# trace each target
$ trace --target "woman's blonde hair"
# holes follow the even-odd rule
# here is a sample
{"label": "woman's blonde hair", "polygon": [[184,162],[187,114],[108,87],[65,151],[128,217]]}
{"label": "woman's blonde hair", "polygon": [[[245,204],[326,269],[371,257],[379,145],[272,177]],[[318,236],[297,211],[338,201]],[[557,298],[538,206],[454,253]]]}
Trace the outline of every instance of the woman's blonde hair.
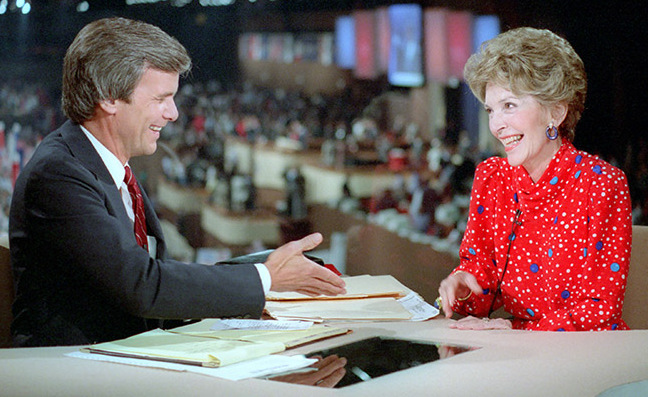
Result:
{"label": "woman's blonde hair", "polygon": [[568,110],[565,120],[559,127],[560,136],[570,141],[574,139],[575,127],[583,112],[587,89],[587,80],[584,65],[581,59],[568,42],[563,38],[548,30],[525,27],[507,31],[484,43],[478,52],[472,55],[467,62],[464,69],[464,77],[476,97],[483,103],[485,98],[486,84],[492,83],[508,89],[517,95],[532,95],[540,103],[545,106],[561,103],[567,104]]}

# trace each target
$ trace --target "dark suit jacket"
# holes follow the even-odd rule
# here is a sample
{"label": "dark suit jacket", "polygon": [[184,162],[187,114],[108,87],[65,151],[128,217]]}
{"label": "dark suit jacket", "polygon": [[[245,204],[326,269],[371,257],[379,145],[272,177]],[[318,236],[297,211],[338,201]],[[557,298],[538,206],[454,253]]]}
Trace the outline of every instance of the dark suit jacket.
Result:
{"label": "dark suit jacket", "polygon": [[210,266],[181,263],[168,258],[160,225],[149,199],[143,191],[148,234],[157,238],[157,259],[151,259],[148,253],[136,243],[132,224],[126,213],[121,196],[103,162],[79,126],[68,121],[42,141],[19,176],[12,199],[10,218],[10,243],[13,267],[19,277],[14,313],[13,333],[15,342],[24,346],[85,344],[123,338],[146,330],[145,318],[174,319],[241,316],[259,318],[265,303],[260,277],[253,265]]}

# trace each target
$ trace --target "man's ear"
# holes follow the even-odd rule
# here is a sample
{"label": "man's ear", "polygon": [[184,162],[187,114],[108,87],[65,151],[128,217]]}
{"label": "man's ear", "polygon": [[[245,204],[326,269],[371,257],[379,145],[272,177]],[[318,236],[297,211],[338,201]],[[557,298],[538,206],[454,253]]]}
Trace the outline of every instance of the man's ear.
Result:
{"label": "man's ear", "polygon": [[112,115],[116,113],[117,109],[117,105],[116,103],[117,101],[113,99],[105,99],[99,102],[99,107],[106,113]]}
{"label": "man's ear", "polygon": [[552,106],[551,111],[552,119],[556,127],[560,126],[565,119],[568,112],[568,107],[567,103],[560,102]]}

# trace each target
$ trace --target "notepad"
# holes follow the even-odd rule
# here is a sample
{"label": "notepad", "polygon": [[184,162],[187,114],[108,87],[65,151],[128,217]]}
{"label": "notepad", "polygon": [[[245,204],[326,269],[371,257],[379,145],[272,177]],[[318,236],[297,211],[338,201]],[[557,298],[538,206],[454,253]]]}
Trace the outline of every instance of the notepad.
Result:
{"label": "notepad", "polygon": [[136,358],[210,367],[220,367],[276,353],[307,343],[349,333],[349,329],[319,325],[314,325],[306,329],[294,330],[235,329],[225,330],[213,330],[211,326],[220,319],[205,319],[198,322],[168,330],[156,329],[120,340],[92,345],[81,349],[80,351],[114,356]]}
{"label": "notepad", "polygon": [[287,348],[283,343],[275,341],[249,341],[230,339],[219,339],[189,335],[171,332],[159,329],[155,329],[125,339],[97,344],[80,349],[85,352],[125,357],[137,358],[211,367],[219,367],[283,351]]}

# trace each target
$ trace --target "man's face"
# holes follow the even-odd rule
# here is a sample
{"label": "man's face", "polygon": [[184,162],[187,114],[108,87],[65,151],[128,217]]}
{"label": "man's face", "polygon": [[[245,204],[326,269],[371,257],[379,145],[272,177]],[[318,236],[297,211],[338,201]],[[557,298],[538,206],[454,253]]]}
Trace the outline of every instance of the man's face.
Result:
{"label": "man's face", "polygon": [[118,157],[123,161],[136,156],[153,154],[157,146],[157,140],[160,136],[160,130],[169,122],[175,121],[178,116],[178,111],[173,98],[178,89],[179,77],[178,73],[169,73],[149,68],[143,74],[131,97],[130,103],[121,100],[117,101],[116,123],[119,152]]}

